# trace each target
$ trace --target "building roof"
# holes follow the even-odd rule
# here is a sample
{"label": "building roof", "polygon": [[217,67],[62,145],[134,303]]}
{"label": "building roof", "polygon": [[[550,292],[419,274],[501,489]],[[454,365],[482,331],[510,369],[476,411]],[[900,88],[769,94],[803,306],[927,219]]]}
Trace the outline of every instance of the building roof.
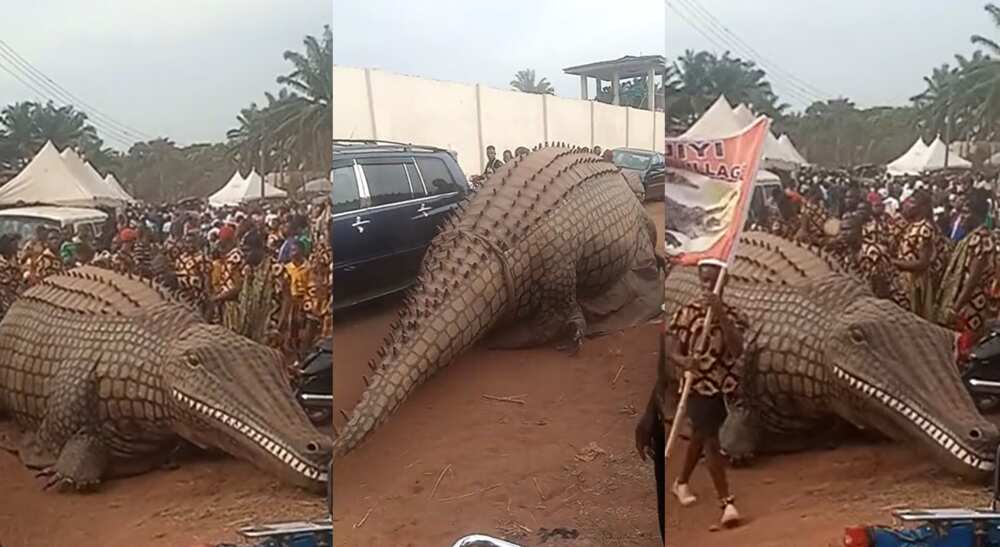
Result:
{"label": "building roof", "polygon": [[616,71],[620,79],[625,79],[646,76],[650,68],[654,69],[654,74],[662,74],[666,71],[665,57],[661,55],[633,56],[627,55],[618,59],[591,63],[570,67],[563,69],[564,73],[597,78],[604,80],[611,80]]}

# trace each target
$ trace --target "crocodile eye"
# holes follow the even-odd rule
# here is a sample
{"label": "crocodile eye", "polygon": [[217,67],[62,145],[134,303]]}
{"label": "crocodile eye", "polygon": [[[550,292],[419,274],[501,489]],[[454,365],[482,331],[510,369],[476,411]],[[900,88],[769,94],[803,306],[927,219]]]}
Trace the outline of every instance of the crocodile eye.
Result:
{"label": "crocodile eye", "polygon": [[854,343],[861,344],[866,342],[866,338],[862,330],[857,328],[851,328],[849,332],[851,339]]}
{"label": "crocodile eye", "polygon": [[189,354],[184,357],[185,362],[189,367],[194,369],[201,368],[201,363],[199,359],[196,355]]}

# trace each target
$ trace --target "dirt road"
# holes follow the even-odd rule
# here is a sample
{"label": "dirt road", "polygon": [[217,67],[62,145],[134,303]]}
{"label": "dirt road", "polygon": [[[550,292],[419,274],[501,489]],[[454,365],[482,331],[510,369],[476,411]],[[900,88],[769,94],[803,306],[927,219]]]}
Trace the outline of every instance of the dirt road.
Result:
{"label": "dirt road", "polygon": [[51,547],[68,545],[114,547],[188,547],[208,542],[235,541],[234,529],[248,524],[289,520],[305,520],[323,517],[326,511],[323,499],[305,492],[280,485],[248,464],[229,459],[187,461],[177,470],[156,472],[127,479],[108,482],[96,493],[85,495],[63,494],[42,491],[40,482],[11,455],[0,451],[0,476],[3,480],[0,498],[0,543],[5,547]]}
{"label": "dirt road", "polygon": [[[655,378],[656,326],[647,326],[588,341],[576,358],[549,348],[521,351],[472,350],[420,388],[370,441],[335,464],[335,523],[337,543],[378,547],[444,547],[463,535],[480,531],[530,545],[538,545],[540,529],[576,529],[584,546],[658,546],[652,463],[640,461],[634,449],[633,428]],[[334,341],[337,374],[334,394],[339,407],[348,409],[358,400],[363,384],[360,378],[395,314],[395,301],[336,318]],[[483,395],[502,396],[523,395],[524,405],[488,400]],[[651,203],[653,218],[662,217],[662,209]]]}
{"label": "dirt road", "polygon": [[[790,545],[815,546],[841,546],[844,528],[858,524],[891,524],[891,510],[903,507],[985,507],[990,497],[988,488],[968,484],[943,473],[928,463],[922,452],[896,443],[855,443],[835,449],[763,459],[751,468],[730,470],[730,480],[741,511],[749,520],[745,525],[734,530],[710,532],[709,527],[716,522],[720,514],[710,480],[701,466],[696,471],[690,484],[700,499],[694,507],[680,508],[673,497],[668,498],[667,532],[670,546],[723,547],[733,545],[752,547],[776,547]],[[668,466],[668,481],[676,477],[681,465],[677,457]],[[682,441],[678,446],[678,454],[686,447]]]}

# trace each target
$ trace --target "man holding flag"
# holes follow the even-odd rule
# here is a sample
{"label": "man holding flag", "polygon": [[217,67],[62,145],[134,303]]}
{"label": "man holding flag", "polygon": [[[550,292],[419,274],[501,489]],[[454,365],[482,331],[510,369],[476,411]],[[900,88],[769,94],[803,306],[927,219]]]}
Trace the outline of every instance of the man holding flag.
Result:
{"label": "man holding flag", "polygon": [[[702,293],[701,297],[687,304],[675,313],[667,328],[666,341],[667,358],[682,374],[689,373],[692,378],[687,403],[687,412],[692,425],[692,435],[685,454],[681,473],[670,490],[683,507],[695,504],[696,497],[691,493],[688,482],[704,450],[707,467],[715,487],[723,513],[721,524],[728,527],[740,519],[729,489],[718,437],[719,431],[727,416],[725,397],[734,395],[739,385],[744,349],[743,342],[748,323],[746,316],[735,308],[724,304],[722,297],[724,282],[722,271],[726,264],[714,259],[703,259],[698,264]],[[706,340],[700,353],[695,347],[700,339]]]}
{"label": "man holding flag", "polygon": [[687,484],[703,452],[722,508],[721,524],[728,527],[737,524],[740,518],[728,485],[718,434],[727,416],[726,399],[738,393],[745,350],[744,346],[748,325],[745,314],[723,302],[723,291],[727,270],[743,227],[770,122],[766,117],[760,117],[748,126],[720,135],[687,135],[664,142],[667,167],[664,194],[666,204],[665,235],[666,253],[678,267],[697,267],[702,290],[701,296],[672,312],[664,334],[663,350],[666,358],[660,368],[670,365],[683,376],[679,400],[666,442],[664,456],[668,461],[680,426],[686,414],[691,420],[692,432],[680,473],[670,490],[683,507],[697,501]]}

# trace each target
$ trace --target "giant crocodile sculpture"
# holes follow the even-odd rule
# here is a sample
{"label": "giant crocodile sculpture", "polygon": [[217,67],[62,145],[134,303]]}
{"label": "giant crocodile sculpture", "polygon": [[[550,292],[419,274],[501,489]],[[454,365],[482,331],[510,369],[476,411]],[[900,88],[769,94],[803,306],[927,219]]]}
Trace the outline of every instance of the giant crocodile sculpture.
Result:
{"label": "giant crocodile sculpture", "polygon": [[[955,334],[922,319],[891,302],[874,297],[869,288],[820,251],[767,234],[750,232],[742,238],[726,284],[725,301],[745,311],[750,321],[740,398],[719,435],[725,452],[739,460],[759,451],[792,446],[791,440],[812,438],[843,421],[894,439],[917,444],[941,466],[963,476],[981,478],[994,468],[994,453],[1000,437],[996,427],[981,416],[963,386],[955,364]],[[665,281],[666,312],[670,315],[701,292],[695,268],[675,266]]]}
{"label": "giant crocodile sculpture", "polygon": [[652,263],[651,313],[658,314],[660,285],[655,260],[656,229],[629,182],[615,166],[582,149],[547,145],[502,167],[453,215],[427,250],[416,285],[406,298],[399,317],[372,363],[366,389],[334,441],[334,458],[349,452],[386,420],[416,387],[498,326],[504,326],[490,342],[498,348],[527,347],[564,339],[571,350],[577,349],[588,327],[580,302],[611,294],[640,261]]}
{"label": "giant crocodile sculpture", "polygon": [[215,448],[250,462],[292,484],[320,492],[325,486],[331,449],[329,438],[316,430],[296,402],[280,370],[281,360],[279,353],[202,320],[196,313],[153,283],[88,266],[50,277],[24,293],[0,322],[0,415],[10,415],[25,432],[7,448],[16,452],[23,464],[47,478],[46,487],[91,489],[105,479],[138,474],[158,467],[181,440],[206,448]]}

